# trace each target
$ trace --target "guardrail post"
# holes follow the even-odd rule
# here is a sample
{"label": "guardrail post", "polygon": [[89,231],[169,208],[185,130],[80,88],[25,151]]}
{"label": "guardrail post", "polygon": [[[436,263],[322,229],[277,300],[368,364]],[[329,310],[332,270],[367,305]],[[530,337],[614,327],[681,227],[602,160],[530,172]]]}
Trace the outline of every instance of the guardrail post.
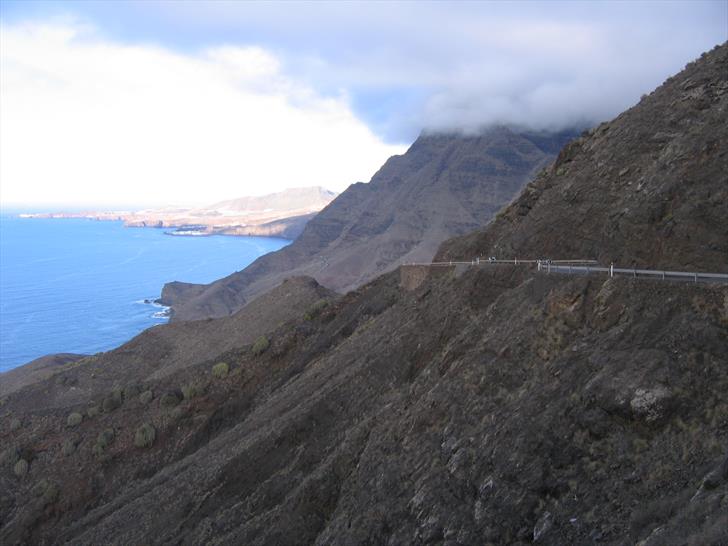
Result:
{"label": "guardrail post", "polygon": [[610,265],[610,278],[613,278],[614,265],[613,262]]}
{"label": "guardrail post", "polygon": [[699,282],[698,281],[698,275],[696,272],[694,275],[695,283]]}

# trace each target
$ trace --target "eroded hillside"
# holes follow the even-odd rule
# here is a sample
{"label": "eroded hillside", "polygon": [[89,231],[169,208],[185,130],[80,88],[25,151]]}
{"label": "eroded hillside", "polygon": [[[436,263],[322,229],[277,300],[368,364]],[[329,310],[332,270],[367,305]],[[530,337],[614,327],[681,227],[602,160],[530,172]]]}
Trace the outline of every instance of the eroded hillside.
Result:
{"label": "eroded hillside", "polygon": [[[174,325],[160,354],[154,332],[114,351],[57,367],[56,373],[10,392],[3,399],[0,439],[4,447],[0,472],[0,540],[3,544],[200,543],[276,545],[297,544],[562,544],[723,545],[728,536],[728,286],[617,278],[550,275],[525,266],[484,265],[433,269],[414,280],[406,268],[382,276],[334,300],[314,282],[302,278],[282,289],[309,294],[295,313],[264,323],[256,340],[225,332],[227,345],[212,343],[183,366],[174,366],[194,325],[225,324],[214,321]],[[627,218],[620,192],[606,191],[596,181],[590,193],[577,168],[572,179],[558,169],[592,164],[587,146],[594,135],[565,150],[553,172],[544,174],[501,217],[482,232],[445,243],[439,255],[473,257],[480,253],[542,251],[555,258],[599,249],[590,242],[603,241],[609,251],[632,251],[636,261],[659,258],[658,266],[705,264],[704,269],[725,269],[724,241],[714,237],[712,195],[721,195],[727,145],[724,132],[717,132],[703,167],[690,152],[658,164],[665,180],[684,180],[684,193],[695,197],[676,216],[691,227],[658,234],[650,222],[638,238],[614,230],[614,242],[602,231],[602,218]],[[696,143],[710,136],[703,121],[725,107],[725,94],[711,92],[699,110],[672,106],[661,114],[684,113],[675,126],[696,133]],[[686,69],[706,90],[721,87],[728,46],[723,44]],[[574,208],[559,230],[547,230],[539,219],[567,188],[579,189],[584,210]],[[638,133],[660,115],[646,100],[616,120],[624,134]],[[683,92],[684,72],[652,95],[664,98]],[[600,153],[617,161],[621,140],[606,140]],[[679,178],[685,164],[702,169],[700,178]],[[603,168],[618,175],[625,168],[605,158]],[[653,202],[630,198],[635,211]],[[265,320],[264,306],[249,320]]]}

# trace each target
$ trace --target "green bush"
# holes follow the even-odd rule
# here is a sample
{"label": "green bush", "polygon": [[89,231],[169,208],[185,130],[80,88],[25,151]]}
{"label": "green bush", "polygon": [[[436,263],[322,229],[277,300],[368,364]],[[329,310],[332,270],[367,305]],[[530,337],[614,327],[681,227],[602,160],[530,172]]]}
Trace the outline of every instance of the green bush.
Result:
{"label": "green bush", "polygon": [[[204,385],[198,381],[194,381],[182,387],[181,389],[184,399],[189,400],[202,395],[204,392]],[[214,374],[214,367],[213,372]]]}
{"label": "green bush", "polygon": [[178,405],[180,401],[180,397],[176,392],[172,391],[168,391],[161,396],[159,404],[163,408],[172,408]]}
{"label": "green bush", "polygon": [[64,456],[68,456],[75,452],[76,446],[75,442],[71,439],[65,439],[62,444],[61,449],[61,454]]}
{"label": "green bush", "polygon": [[36,497],[40,498],[43,506],[50,504],[56,500],[59,494],[59,490],[57,485],[45,479],[42,479],[33,486],[31,493]]}
{"label": "green bush", "polygon": [[95,406],[90,406],[87,410],[87,415],[89,418],[93,418],[99,415],[100,413],[100,409],[99,407],[94,405]]}
{"label": "green bush", "polygon": [[140,394],[143,390],[142,386],[138,383],[133,383],[135,384],[130,384],[124,387],[123,392],[123,400],[130,400],[134,398]]}
{"label": "green bush", "polygon": [[16,447],[10,447],[3,451],[0,457],[0,465],[4,466],[6,465],[10,466],[14,466],[20,458],[20,450]]}
{"label": "green bush", "polygon": [[168,424],[172,424],[177,423],[188,417],[189,414],[187,410],[184,406],[180,406],[175,408],[170,412],[169,416],[169,420]]}
{"label": "green bush", "polygon": [[115,434],[113,429],[106,429],[98,435],[95,443],[92,449],[93,455],[99,456],[103,455],[106,450],[113,442],[115,438]]}
{"label": "green bush", "polygon": [[265,352],[268,348],[270,343],[266,336],[260,336],[255,342],[252,347],[252,351],[253,355],[258,356]]}
{"label": "green bush", "polygon": [[15,464],[13,470],[15,475],[19,477],[23,477],[27,474],[29,466],[28,462],[24,459],[19,459]]}
{"label": "green bush", "polygon": [[153,425],[149,423],[145,423],[138,428],[135,433],[134,440],[135,446],[142,448],[149,447],[153,444],[156,437],[156,431]]}
{"label": "green bush", "polygon": [[82,414],[81,414],[77,412],[73,412],[68,415],[66,423],[68,427],[75,427],[81,424],[83,418]]}
{"label": "green bush", "polygon": [[14,431],[18,430],[21,426],[22,424],[19,418],[12,418],[10,422],[10,431]]}
{"label": "green bush", "polygon": [[304,315],[304,320],[312,320],[320,314],[322,310],[328,307],[329,301],[325,299],[320,299],[308,308],[308,309]]}
{"label": "green bush", "polygon": [[152,401],[154,397],[153,392],[152,390],[146,390],[139,395],[139,399],[142,404],[147,404]]}
{"label": "green bush", "polygon": [[115,388],[110,394],[105,397],[102,403],[103,412],[108,413],[113,411],[122,405],[123,401],[123,397],[121,389]]}
{"label": "green bush", "polygon": [[219,362],[213,366],[212,371],[213,376],[220,379],[227,377],[230,369],[228,363],[224,362]]}

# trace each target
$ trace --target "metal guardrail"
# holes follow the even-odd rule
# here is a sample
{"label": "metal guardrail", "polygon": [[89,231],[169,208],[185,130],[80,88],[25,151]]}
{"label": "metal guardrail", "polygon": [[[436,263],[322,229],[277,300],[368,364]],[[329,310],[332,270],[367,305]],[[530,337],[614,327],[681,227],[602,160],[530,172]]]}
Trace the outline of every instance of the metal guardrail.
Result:
{"label": "metal guardrail", "polygon": [[618,276],[646,279],[668,280],[692,282],[715,282],[728,283],[728,274],[658,270],[653,270],[629,268],[570,265],[569,266],[557,265],[540,262],[538,265],[538,270],[546,273],[579,274],[589,275],[595,273],[603,273],[611,277]]}
{"label": "metal guardrail", "polygon": [[721,283],[728,283],[728,274],[714,273],[640,269],[632,268],[621,268],[611,265],[607,267],[599,266],[597,261],[581,259],[573,260],[549,260],[515,259],[506,260],[490,258],[486,259],[476,258],[470,261],[451,261],[402,264],[413,266],[447,267],[452,266],[511,265],[536,265],[537,272],[579,275],[604,274],[612,277],[617,276],[645,279],[651,279],[690,282]]}

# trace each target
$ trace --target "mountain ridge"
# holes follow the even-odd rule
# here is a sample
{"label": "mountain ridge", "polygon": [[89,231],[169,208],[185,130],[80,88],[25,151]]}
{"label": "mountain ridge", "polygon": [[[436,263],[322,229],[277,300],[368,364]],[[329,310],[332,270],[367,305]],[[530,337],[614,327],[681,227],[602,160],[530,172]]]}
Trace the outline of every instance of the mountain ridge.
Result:
{"label": "mountain ridge", "polygon": [[505,127],[497,127],[479,136],[447,135],[421,135],[404,155],[389,158],[368,184],[354,183],[312,219],[295,242],[284,249],[260,258],[244,270],[205,286],[174,283],[164,287],[160,301],[173,308],[173,320],[189,320],[229,314],[291,275],[309,275],[327,287],[340,292],[353,289],[404,262],[430,260],[443,240],[485,225],[500,207],[512,199],[537,170],[544,167],[554,158],[557,148],[575,135],[570,131],[555,134],[517,133]]}

